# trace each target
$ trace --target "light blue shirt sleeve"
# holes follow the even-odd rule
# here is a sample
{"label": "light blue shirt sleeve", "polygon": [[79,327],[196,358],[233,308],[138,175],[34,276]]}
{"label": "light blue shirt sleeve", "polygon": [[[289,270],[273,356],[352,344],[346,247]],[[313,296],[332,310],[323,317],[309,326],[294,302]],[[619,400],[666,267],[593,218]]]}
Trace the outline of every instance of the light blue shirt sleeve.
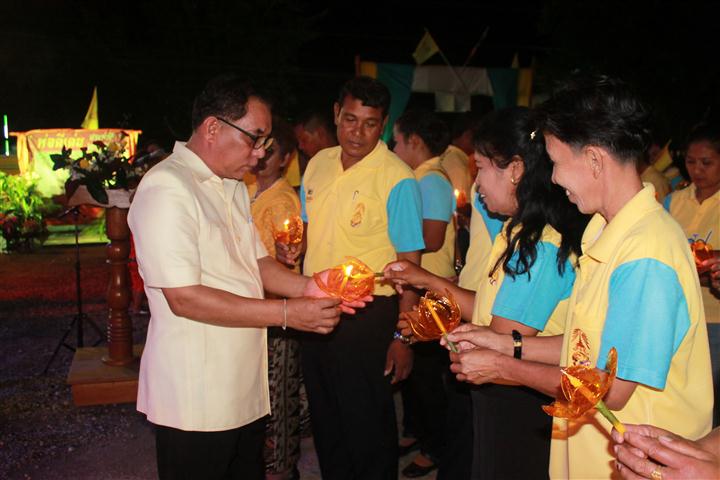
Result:
{"label": "light blue shirt sleeve", "polygon": [[494,242],[496,236],[502,230],[503,220],[491,217],[484,203],[480,199],[479,193],[476,193],[473,199],[473,208],[475,208],[481,216],[488,232],[491,242]]}
{"label": "light blue shirt sleeve", "polygon": [[[537,257],[528,274],[517,275],[513,278],[506,274],[497,294],[491,314],[513,320],[540,331],[544,330],[548,320],[559,302],[570,297],[575,279],[575,272],[570,262],[566,261],[565,268],[562,275],[558,272],[557,261],[558,248],[553,244],[546,242],[538,242],[537,247]],[[510,264],[515,266],[519,257],[517,250],[511,258]]]}
{"label": "light blue shirt sleeve", "polygon": [[388,218],[388,234],[396,252],[406,252],[422,250],[425,248],[422,226],[422,200],[418,183],[415,179],[407,178],[397,183],[392,189],[389,195],[386,207]]}
{"label": "light blue shirt sleeve", "polygon": [[301,205],[301,217],[304,223],[308,224],[308,219],[306,211],[306,202],[305,204],[306,197],[303,183],[301,180],[300,191],[299,189],[299,194]]}
{"label": "light blue shirt sleeve", "polygon": [[663,200],[663,205],[666,211],[670,212],[670,207],[672,198],[672,194],[668,194]]}
{"label": "light blue shirt sleeve", "polygon": [[655,259],[645,258],[622,264],[614,270],[610,279],[608,307],[597,366],[604,369],[609,349],[615,347],[618,354],[618,378],[639,383],[658,389],[664,389],[671,361],[690,327],[688,307],[683,290],[676,273],[671,267]]}
{"label": "light blue shirt sleeve", "polygon": [[438,174],[430,173],[419,180],[419,184],[422,201],[422,215],[423,219],[450,222],[452,218],[455,208],[455,200],[452,185],[445,178]]}

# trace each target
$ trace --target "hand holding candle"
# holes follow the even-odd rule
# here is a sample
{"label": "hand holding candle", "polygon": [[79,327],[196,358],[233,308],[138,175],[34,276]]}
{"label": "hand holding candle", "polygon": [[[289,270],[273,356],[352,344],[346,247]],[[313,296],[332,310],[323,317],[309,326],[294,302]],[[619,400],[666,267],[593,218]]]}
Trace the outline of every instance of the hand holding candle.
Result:
{"label": "hand holding candle", "polygon": [[273,233],[273,237],[276,243],[281,243],[285,245],[292,245],[301,243],[303,235],[303,223],[302,218],[296,215],[285,219],[284,219],[281,226],[279,228],[275,227]]}
{"label": "hand holding candle", "polygon": [[625,429],[623,425],[607,407],[602,400],[610,388],[616,376],[617,364],[617,353],[614,347],[609,351],[605,371],[582,365],[578,365],[562,368],[561,387],[564,399],[558,399],[551,405],[542,407],[545,412],[554,417],[575,419],[580,417],[593,408],[597,408],[613,425],[618,432],[624,433]]}

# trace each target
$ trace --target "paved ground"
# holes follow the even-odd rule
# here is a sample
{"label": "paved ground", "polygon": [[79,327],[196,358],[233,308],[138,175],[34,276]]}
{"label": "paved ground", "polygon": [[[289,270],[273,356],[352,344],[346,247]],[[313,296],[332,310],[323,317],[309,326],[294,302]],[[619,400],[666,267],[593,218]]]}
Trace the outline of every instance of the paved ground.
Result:
{"label": "paved ground", "polygon": [[[0,479],[84,480],[123,479],[131,480],[156,478],[154,455],[154,434],[152,428],[134,408],[134,404],[98,406],[78,408],[72,405],[69,388],[65,383],[73,352],[63,347],[50,367],[47,375],[41,375],[56,345],[77,312],[75,289],[75,250],[71,247],[46,247],[33,254],[0,255],[0,351],[3,357],[0,366]],[[81,246],[81,272],[84,312],[103,329],[107,311],[104,298],[108,277],[105,261],[105,246]],[[311,438],[303,440],[300,467],[302,479],[312,480],[320,478]],[[144,341],[148,318],[136,316],[134,323],[136,343]],[[86,327],[86,346],[99,338]],[[76,335],[73,329],[67,340],[75,344]],[[401,459],[401,467],[410,462],[412,455]],[[435,478],[433,473],[424,478]]]}

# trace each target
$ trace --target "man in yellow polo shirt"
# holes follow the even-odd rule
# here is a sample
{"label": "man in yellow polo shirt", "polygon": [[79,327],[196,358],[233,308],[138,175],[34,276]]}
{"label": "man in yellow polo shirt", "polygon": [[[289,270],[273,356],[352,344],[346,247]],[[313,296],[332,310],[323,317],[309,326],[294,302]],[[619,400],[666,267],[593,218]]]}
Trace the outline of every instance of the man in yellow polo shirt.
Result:
{"label": "man in yellow polo shirt", "polygon": [[[635,163],[647,148],[646,110],[624,83],[604,76],[566,81],[539,110],[542,128],[533,135],[544,134],[548,153],[554,165],[553,181],[566,189],[566,194],[582,213],[595,213],[583,235],[579,267],[568,310],[565,332],[562,336],[524,338],[520,347],[522,360],[512,358],[513,344],[508,335],[496,335],[484,329],[450,335],[451,341],[467,340],[480,347],[450,356],[454,362],[451,369],[476,384],[502,379],[529,386],[549,395],[559,396],[560,372],[558,366],[585,365],[604,369],[608,351],[614,346],[618,353],[617,377],[603,401],[625,423],[652,424],[695,440],[709,432],[713,399],[708,342],[698,278],[683,231],[656,200],[653,186],[642,186]],[[551,478],[610,478],[613,473],[609,424],[594,409],[575,420],[555,419],[550,466]]]}
{"label": "man in yellow polo shirt", "polygon": [[262,449],[265,437],[264,418],[270,411],[268,388],[266,326],[278,326],[328,334],[339,321],[340,300],[324,298],[263,299],[263,289],[284,297],[323,296],[312,279],[295,274],[268,256],[251,219],[247,189],[240,179],[261,159],[272,142],[270,107],[250,85],[235,77],[220,77],[210,82],[194,101],[192,116],[193,132],[187,143],[176,142],[173,154],[151,170],[141,181],[127,217],[135,242],[140,273],[144,281],[151,314],[147,339],[141,362],[137,406],[156,427],[156,447],[159,478],[265,479]]}
{"label": "man in yellow polo shirt", "polygon": [[[390,95],[385,86],[367,77],[356,77],[344,84],[334,108],[339,146],[322,150],[309,163],[300,188],[304,219],[307,223],[307,243],[304,272],[311,273],[342,263],[346,256],[356,257],[378,272],[389,262],[400,258],[419,263],[423,243],[421,196],[412,170],[393,154],[380,139],[388,114]],[[376,284],[374,301],[370,307],[343,321],[332,336],[307,335],[303,338],[302,357],[315,443],[323,477],[330,479],[397,479],[397,434],[390,376],[395,382],[407,377],[413,356],[408,346],[392,338],[399,311],[409,311],[418,297],[408,290],[398,300],[391,285]]]}

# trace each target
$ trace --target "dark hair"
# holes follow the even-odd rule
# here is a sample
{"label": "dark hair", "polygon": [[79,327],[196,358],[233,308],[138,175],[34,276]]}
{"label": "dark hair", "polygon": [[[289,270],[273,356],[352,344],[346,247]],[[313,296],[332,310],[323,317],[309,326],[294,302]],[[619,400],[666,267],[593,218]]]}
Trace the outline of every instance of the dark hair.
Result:
{"label": "dark hair", "polygon": [[247,112],[247,102],[253,96],[269,106],[271,105],[267,97],[257,91],[248,81],[234,75],[223,75],[214,78],[208,82],[202,91],[198,94],[193,103],[192,114],[192,129],[195,130],[207,117],[212,116],[222,117],[229,121],[233,121],[243,117]]}
{"label": "dark hair", "polygon": [[419,110],[410,110],[403,113],[395,122],[396,129],[407,138],[413,134],[418,135],[428,148],[433,156],[438,156],[446,150],[450,142],[449,129],[445,122],[438,116],[432,112]]}
{"label": "dark hair", "polygon": [[342,106],[346,97],[350,96],[361,101],[362,105],[375,108],[380,108],[382,112],[382,116],[386,117],[388,113],[391,99],[390,93],[387,87],[375,79],[365,76],[356,76],[346,82],[341,88],[338,99],[338,104]]}
{"label": "dark hair", "polygon": [[[552,165],[546,153],[543,139],[529,110],[524,107],[512,107],[494,112],[485,117],[474,133],[473,144],[477,152],[487,157],[499,168],[505,169],[518,158],[524,163],[524,172],[517,186],[516,194],[518,210],[506,227],[507,248],[494,265],[490,275],[502,264],[504,271],[513,278],[518,274],[528,274],[537,257],[537,244],[547,223],[563,236],[557,256],[558,272],[563,273],[566,261],[572,252],[580,256],[580,241],[589,217],[580,213],[569,201],[562,188],[552,183]],[[511,265],[510,260],[517,250],[519,258],[516,264]],[[514,231],[517,226],[521,226],[518,231]]]}
{"label": "dark hair", "polygon": [[278,150],[281,157],[292,152],[297,149],[297,141],[292,126],[280,117],[274,116],[273,119],[272,136],[274,140],[273,144],[270,148],[271,152],[268,152],[268,156],[272,154],[272,151]]}
{"label": "dark hair", "polygon": [[588,145],[600,146],[608,150],[622,163],[636,163],[647,150],[650,144],[649,112],[625,82],[605,76],[580,77],[576,76],[557,85],[550,97],[537,111],[540,129],[543,133],[552,135],[576,149]]}
{"label": "dark hair", "polygon": [[335,127],[332,116],[332,112],[329,108],[328,112],[316,110],[309,110],[302,113],[298,116],[295,125],[301,125],[305,130],[313,132],[319,128],[322,128],[332,135],[335,135]]}
{"label": "dark hair", "polygon": [[705,142],[709,143],[716,152],[720,153],[720,124],[701,123],[693,127],[687,138],[686,145],[688,148],[692,143]]}

